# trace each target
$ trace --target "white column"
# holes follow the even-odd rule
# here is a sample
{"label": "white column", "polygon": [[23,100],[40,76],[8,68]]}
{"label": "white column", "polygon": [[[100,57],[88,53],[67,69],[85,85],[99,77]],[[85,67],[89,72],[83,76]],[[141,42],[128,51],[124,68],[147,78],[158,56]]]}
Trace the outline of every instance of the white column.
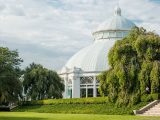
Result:
{"label": "white column", "polygon": [[96,84],[96,76],[94,76],[93,79],[93,97],[97,97],[97,93]]}
{"label": "white column", "polygon": [[67,98],[68,96],[68,81],[67,83],[68,79],[68,74],[65,74],[64,79],[65,90],[64,94],[64,98]]}
{"label": "white column", "polygon": [[86,84],[86,99],[88,96],[88,86]]}
{"label": "white column", "polygon": [[72,81],[72,98],[80,98],[80,77],[76,75],[74,75]]}

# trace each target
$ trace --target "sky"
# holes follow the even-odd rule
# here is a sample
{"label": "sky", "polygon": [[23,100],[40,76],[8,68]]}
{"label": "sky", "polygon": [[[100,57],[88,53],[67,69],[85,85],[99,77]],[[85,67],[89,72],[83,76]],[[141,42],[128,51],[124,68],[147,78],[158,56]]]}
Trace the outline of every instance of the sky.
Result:
{"label": "sky", "polygon": [[[102,23],[109,20],[113,16],[114,8],[117,4],[118,0],[0,0],[0,46],[8,47],[12,50],[17,49],[21,58],[24,60],[21,67],[24,68],[33,62],[40,64],[47,68],[55,70],[60,70],[67,61],[71,56],[82,48],[94,42],[93,41],[92,32]],[[160,34],[160,0],[119,0],[119,4],[122,10],[122,15],[131,20],[138,26],[141,26],[145,28],[150,31],[153,31]]]}

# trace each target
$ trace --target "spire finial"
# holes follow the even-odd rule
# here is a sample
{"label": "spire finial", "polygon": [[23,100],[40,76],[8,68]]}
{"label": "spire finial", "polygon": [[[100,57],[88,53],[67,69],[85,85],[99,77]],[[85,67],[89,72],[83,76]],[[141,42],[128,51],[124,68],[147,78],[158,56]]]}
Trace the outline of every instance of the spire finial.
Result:
{"label": "spire finial", "polygon": [[118,4],[115,8],[115,15],[121,16],[121,9]]}

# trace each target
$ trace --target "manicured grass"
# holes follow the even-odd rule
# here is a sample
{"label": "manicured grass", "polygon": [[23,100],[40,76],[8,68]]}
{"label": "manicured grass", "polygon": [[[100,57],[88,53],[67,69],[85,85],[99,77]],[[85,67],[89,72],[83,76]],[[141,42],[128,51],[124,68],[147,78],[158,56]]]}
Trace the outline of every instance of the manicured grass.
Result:
{"label": "manicured grass", "polygon": [[45,113],[41,113],[25,112],[1,112],[0,115],[0,120],[160,120],[160,117],[149,117],[133,116],[128,116],[112,115],[101,115],[85,114],[57,114]]}
{"label": "manicured grass", "polygon": [[115,105],[108,102],[109,103],[101,104],[62,104],[46,105],[40,105],[22,106],[15,109],[14,111],[19,112],[31,112],[48,113],[62,113],[83,114],[99,114],[116,115],[122,115],[133,114],[133,110],[136,110],[142,107],[148,103],[141,103],[132,107],[115,107]]}

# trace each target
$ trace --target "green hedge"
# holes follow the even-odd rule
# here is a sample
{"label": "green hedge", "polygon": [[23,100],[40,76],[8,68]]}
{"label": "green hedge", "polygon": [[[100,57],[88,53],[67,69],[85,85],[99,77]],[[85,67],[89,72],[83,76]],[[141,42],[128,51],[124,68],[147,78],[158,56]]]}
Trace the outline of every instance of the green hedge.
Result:
{"label": "green hedge", "polygon": [[146,94],[142,96],[141,97],[141,101],[144,102],[149,102],[160,99],[160,94],[156,93],[158,94],[154,93],[156,94]]}
{"label": "green hedge", "polygon": [[108,102],[107,103],[99,104],[62,104],[44,105],[32,105],[20,106],[14,109],[13,111],[18,112],[31,112],[48,113],[57,113],[78,114],[99,114],[116,115],[133,114],[133,110],[137,110],[148,104],[148,102],[142,102],[136,105],[129,107],[124,106],[120,107],[115,106],[115,104]]}
{"label": "green hedge", "polygon": [[108,101],[108,97],[99,97],[95,98],[80,98],[66,99],[54,99],[40,100],[28,101],[22,102],[22,105],[47,105],[62,104],[100,104],[107,103]]}

